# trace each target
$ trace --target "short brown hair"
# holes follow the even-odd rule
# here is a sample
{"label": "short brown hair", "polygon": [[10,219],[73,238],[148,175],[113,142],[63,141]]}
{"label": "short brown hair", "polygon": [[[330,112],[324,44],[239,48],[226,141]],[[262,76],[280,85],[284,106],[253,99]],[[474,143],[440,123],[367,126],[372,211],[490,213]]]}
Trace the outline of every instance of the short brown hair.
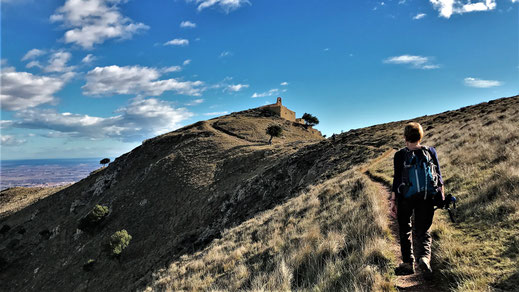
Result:
{"label": "short brown hair", "polygon": [[413,143],[421,141],[424,135],[424,132],[422,127],[419,123],[413,122],[411,122],[406,125],[404,130],[404,134],[406,141]]}

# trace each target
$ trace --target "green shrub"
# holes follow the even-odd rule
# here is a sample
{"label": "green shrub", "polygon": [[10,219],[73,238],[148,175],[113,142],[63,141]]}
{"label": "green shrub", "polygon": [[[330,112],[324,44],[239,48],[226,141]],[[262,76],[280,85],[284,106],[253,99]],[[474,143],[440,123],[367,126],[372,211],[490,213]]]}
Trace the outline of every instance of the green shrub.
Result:
{"label": "green shrub", "polygon": [[92,231],[109,213],[109,208],[106,206],[99,205],[95,205],[93,209],[86,216],[80,220],[79,224],[78,229],[85,231]]}
{"label": "green shrub", "polygon": [[110,238],[110,246],[112,253],[113,256],[119,256],[122,252],[129,244],[132,238],[132,237],[127,231],[123,229],[114,233]]}

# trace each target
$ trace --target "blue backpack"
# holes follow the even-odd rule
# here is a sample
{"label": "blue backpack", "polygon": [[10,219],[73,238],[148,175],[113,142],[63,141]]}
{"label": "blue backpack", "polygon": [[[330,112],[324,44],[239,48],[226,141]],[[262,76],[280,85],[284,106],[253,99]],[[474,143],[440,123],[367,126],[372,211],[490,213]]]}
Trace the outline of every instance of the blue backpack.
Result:
{"label": "blue backpack", "polygon": [[402,194],[404,198],[409,198],[422,194],[425,201],[428,197],[433,198],[438,193],[439,177],[436,164],[434,164],[430,150],[427,146],[422,146],[422,151],[423,155],[416,155],[415,152],[410,150],[406,146],[405,151],[404,169],[403,172],[402,183],[399,188],[400,194]]}

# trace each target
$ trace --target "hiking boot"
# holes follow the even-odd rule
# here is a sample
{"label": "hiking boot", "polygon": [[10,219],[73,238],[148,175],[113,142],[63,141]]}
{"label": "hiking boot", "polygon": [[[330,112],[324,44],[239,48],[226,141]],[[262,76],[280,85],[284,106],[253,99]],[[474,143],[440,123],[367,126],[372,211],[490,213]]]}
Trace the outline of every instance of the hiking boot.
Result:
{"label": "hiking boot", "polygon": [[415,273],[414,267],[413,263],[408,263],[402,262],[395,270],[395,274],[398,275],[410,275]]}
{"label": "hiking boot", "polygon": [[430,280],[432,277],[432,270],[431,268],[429,259],[425,257],[421,257],[419,260],[419,266],[423,273],[425,279]]}

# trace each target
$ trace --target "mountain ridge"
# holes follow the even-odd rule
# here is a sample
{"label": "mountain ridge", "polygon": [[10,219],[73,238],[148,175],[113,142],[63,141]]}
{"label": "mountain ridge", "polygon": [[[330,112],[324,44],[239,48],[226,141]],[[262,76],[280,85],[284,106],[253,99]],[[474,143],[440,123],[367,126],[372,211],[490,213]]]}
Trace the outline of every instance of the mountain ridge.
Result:
{"label": "mountain ridge", "polygon": [[[328,185],[332,181],[342,184],[340,199],[352,198],[351,205],[367,206],[380,217],[383,212],[370,201],[362,202],[355,199],[355,192],[374,191],[369,182],[354,175],[356,169],[365,167],[385,153],[401,147],[403,120],[354,130],[324,140],[317,131],[276,117],[263,111],[249,110],[193,124],[172,132],[144,141],[142,145],[118,158],[107,167],[71,186],[6,217],[0,215],[0,225],[12,228],[1,235],[0,247],[0,288],[5,291],[24,290],[143,290],[156,276],[157,271],[179,261],[184,256],[196,255],[211,247],[226,232],[314,190],[320,184],[325,189],[336,187]],[[429,116],[412,119],[422,123],[427,134],[426,141],[442,149],[447,137],[454,140],[460,138],[449,135],[447,125],[458,123],[469,123],[476,117],[488,126],[514,121],[519,97],[515,96]],[[88,234],[77,231],[78,222],[97,204],[109,206],[110,212],[95,234]],[[111,233],[124,228],[134,237],[118,261],[110,258],[104,249]],[[274,146],[267,145],[266,127],[271,124],[281,124],[285,129],[285,139],[274,139]],[[338,197],[332,192],[324,194],[314,193],[313,201],[319,201],[315,208],[339,208],[337,204],[327,205]],[[386,239],[384,224],[380,223],[369,235],[381,242]],[[382,274],[390,267],[385,264],[392,257],[380,256],[376,269]],[[370,277],[358,283],[389,283],[390,277],[385,280],[375,280],[377,272],[369,272]],[[96,261],[94,271],[84,273],[81,268],[90,258]],[[388,177],[387,170],[370,169],[371,174]],[[241,289],[254,286],[254,279],[242,283]],[[296,214],[304,214],[312,209],[303,207]],[[496,114],[496,118],[486,119],[485,114]],[[372,256],[365,255],[368,267]],[[312,284],[296,281],[297,286]],[[158,291],[164,286],[154,286]]]}

